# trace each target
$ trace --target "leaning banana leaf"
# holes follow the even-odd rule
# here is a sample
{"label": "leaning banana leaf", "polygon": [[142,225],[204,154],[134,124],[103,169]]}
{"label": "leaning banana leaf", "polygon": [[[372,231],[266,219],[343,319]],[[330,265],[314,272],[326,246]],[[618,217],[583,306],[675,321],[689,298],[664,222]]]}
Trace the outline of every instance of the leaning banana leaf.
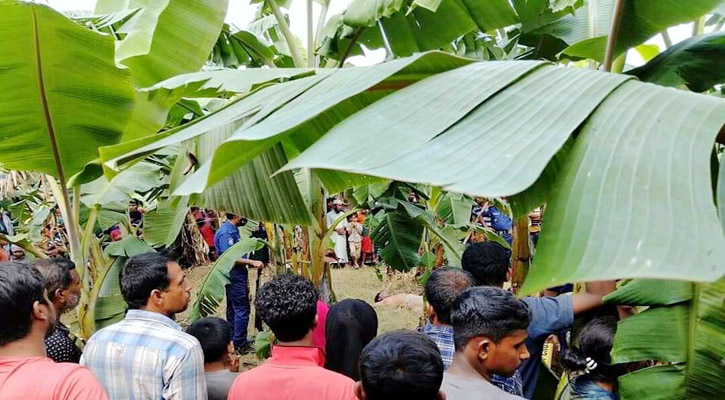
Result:
{"label": "leaning banana leaf", "polygon": [[647,299],[653,300],[653,304],[669,303],[687,292],[690,288],[691,300],[683,300],[667,306],[654,306],[639,314],[619,322],[612,354],[613,363],[656,361],[659,365],[635,371],[619,378],[619,391],[622,400],[638,399],[673,400],[700,400],[720,398],[725,378],[725,368],[721,365],[725,355],[725,337],[722,333],[725,328],[725,278],[711,284],[702,283],[681,285],[682,282],[668,282],[643,280],[630,282],[610,295],[607,302],[619,304],[640,304]]}
{"label": "leaning banana leaf", "polygon": [[186,220],[188,209],[188,198],[184,197],[174,205],[171,205],[168,199],[160,200],[156,209],[149,212],[145,215],[144,230],[144,238],[148,244],[153,246],[160,245],[169,246],[174,243]]}
{"label": "leaning banana leaf", "polygon": [[412,218],[405,212],[393,211],[395,212],[384,212],[375,229],[371,234],[371,238],[375,245],[380,248],[380,255],[386,264],[394,267],[399,270],[407,271],[420,265],[420,257],[418,253],[422,238],[423,230],[423,226]]}
{"label": "leaning banana leaf", "polygon": [[128,123],[134,103],[133,92],[128,71],[116,68],[114,61],[114,43],[111,37],[86,29],[46,6],[29,2],[0,1],[0,70],[3,78],[0,82],[0,162],[8,169],[38,171],[66,179],[82,170],[86,163],[98,157],[97,147],[118,143]]}
{"label": "leaning banana leaf", "polygon": [[235,265],[235,261],[252,252],[260,249],[267,243],[257,239],[244,239],[226,250],[214,264],[207,274],[196,295],[189,318],[190,322],[212,315],[216,312],[226,294],[226,285],[230,282],[229,277],[229,273]]}

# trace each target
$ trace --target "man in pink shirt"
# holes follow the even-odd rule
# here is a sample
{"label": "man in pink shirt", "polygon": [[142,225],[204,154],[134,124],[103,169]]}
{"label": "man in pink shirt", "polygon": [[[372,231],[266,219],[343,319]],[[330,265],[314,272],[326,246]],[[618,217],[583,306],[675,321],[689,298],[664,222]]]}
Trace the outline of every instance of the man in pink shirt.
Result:
{"label": "man in pink shirt", "polygon": [[9,400],[107,400],[106,393],[89,370],[76,364],[66,363],[56,363],[46,357],[44,338],[50,333],[56,322],[56,311],[47,296],[42,275],[32,266],[16,262],[0,263],[0,353],[0,399]]}
{"label": "man in pink shirt", "polygon": [[277,339],[277,343],[272,348],[272,356],[262,365],[241,374],[233,383],[228,396],[228,400],[291,400],[304,399],[327,400],[356,400],[354,389],[355,383],[350,378],[323,368],[325,359],[323,351],[313,344],[313,332],[318,322],[317,311],[318,294],[311,282],[297,275],[279,275],[261,288],[256,298],[255,305],[263,320],[271,329]]}

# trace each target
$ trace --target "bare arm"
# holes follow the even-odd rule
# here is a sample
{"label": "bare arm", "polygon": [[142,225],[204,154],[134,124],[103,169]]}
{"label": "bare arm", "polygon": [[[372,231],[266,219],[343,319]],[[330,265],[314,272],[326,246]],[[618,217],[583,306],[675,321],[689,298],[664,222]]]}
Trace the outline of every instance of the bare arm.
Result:
{"label": "bare arm", "polygon": [[578,293],[572,295],[572,307],[574,315],[587,311],[600,306],[603,304],[602,298],[616,289],[615,281],[597,281],[595,282],[590,282],[586,283],[586,292]]}
{"label": "bare arm", "polygon": [[245,266],[249,266],[255,268],[260,269],[264,267],[264,265],[261,261],[257,260],[245,259],[237,259],[235,262],[235,266],[243,267]]}

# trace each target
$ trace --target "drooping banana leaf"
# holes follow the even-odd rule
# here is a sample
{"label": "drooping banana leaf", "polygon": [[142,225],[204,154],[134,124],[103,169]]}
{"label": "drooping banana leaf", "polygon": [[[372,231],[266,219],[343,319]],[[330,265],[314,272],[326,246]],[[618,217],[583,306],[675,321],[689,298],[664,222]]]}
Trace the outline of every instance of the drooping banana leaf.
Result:
{"label": "drooping banana leaf", "polygon": [[258,239],[246,238],[225,251],[214,264],[207,274],[196,295],[189,318],[192,323],[197,320],[214,314],[225,297],[226,285],[230,282],[229,277],[229,273],[235,265],[235,261],[252,252],[261,249],[266,243]]}
{"label": "drooping banana leaf", "polygon": [[380,248],[380,255],[386,264],[394,267],[399,270],[407,271],[420,265],[420,257],[418,253],[422,238],[423,230],[423,225],[419,224],[405,212],[393,211],[395,212],[384,212],[371,236],[372,241]]}
{"label": "drooping banana leaf", "polygon": [[173,205],[166,199],[159,201],[156,209],[145,214],[144,221],[144,238],[148,244],[153,246],[158,245],[170,246],[176,239],[186,220],[188,209],[188,198],[184,197],[177,204]]}
{"label": "drooping banana leaf", "polygon": [[2,73],[0,87],[0,160],[5,168],[38,171],[67,179],[82,170],[88,161],[98,158],[97,147],[118,143],[129,121],[134,102],[129,72],[116,68],[114,61],[114,45],[111,37],[86,29],[46,6],[33,3],[4,0],[0,4],[0,69]]}
{"label": "drooping banana leaf", "polygon": [[643,81],[654,83],[665,86],[676,86],[685,85],[692,91],[702,92],[711,88],[716,84],[725,82],[725,32],[716,32],[708,34],[693,36],[669,48],[646,64],[627,72]]}
{"label": "drooping banana leaf", "polygon": [[[609,295],[608,302],[619,304],[640,304],[649,299],[653,304],[671,304],[666,306],[654,306],[639,314],[619,322],[612,354],[614,363],[638,361],[657,361],[666,363],[632,372],[619,378],[620,397],[624,400],[636,399],[677,400],[681,399],[696,400],[721,398],[725,372],[721,362],[725,357],[725,336],[723,332],[725,325],[725,278],[711,284],[652,281],[645,280],[633,281]],[[682,300],[673,304],[669,301],[683,298],[689,287],[692,300]]]}

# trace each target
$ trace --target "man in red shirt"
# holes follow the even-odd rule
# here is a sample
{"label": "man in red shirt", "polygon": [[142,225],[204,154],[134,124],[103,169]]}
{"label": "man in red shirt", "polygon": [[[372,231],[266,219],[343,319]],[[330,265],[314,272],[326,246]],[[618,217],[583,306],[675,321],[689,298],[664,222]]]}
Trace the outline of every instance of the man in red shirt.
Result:
{"label": "man in red shirt", "polygon": [[89,370],[76,364],[68,363],[55,363],[46,356],[44,339],[56,324],[56,312],[47,295],[42,275],[33,267],[22,263],[0,263],[0,342],[0,398],[6,400],[107,400],[107,394]]}
{"label": "man in red shirt", "polygon": [[262,365],[241,374],[233,383],[229,393],[228,400],[291,400],[304,399],[327,400],[356,400],[354,389],[355,383],[350,378],[323,368],[325,359],[323,351],[313,345],[313,332],[318,322],[317,311],[318,293],[311,282],[297,275],[279,275],[260,289],[255,302],[256,309],[275,335],[278,342],[272,348],[272,356]]}

